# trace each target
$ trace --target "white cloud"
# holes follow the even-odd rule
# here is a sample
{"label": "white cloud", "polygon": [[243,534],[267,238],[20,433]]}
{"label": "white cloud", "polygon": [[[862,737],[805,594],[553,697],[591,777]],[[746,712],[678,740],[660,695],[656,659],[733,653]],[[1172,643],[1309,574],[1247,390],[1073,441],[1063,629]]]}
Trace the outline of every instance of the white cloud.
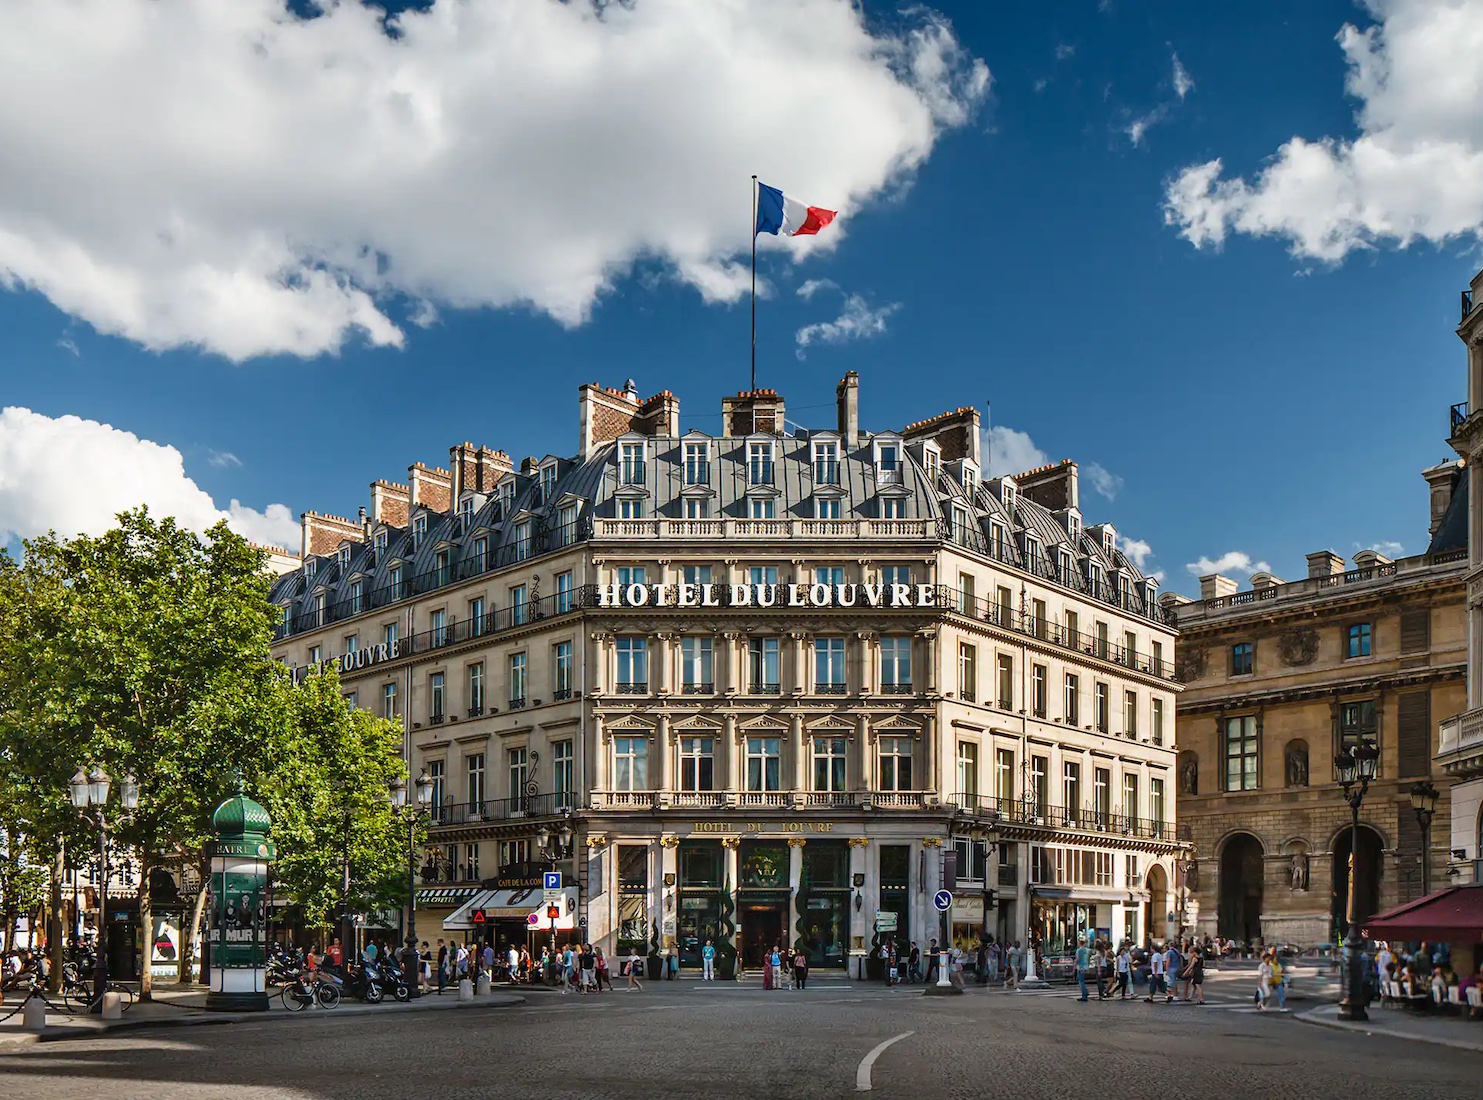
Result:
{"label": "white cloud", "polygon": [[1135,148],[1143,144],[1148,130],[1164,120],[1169,112],[1168,104],[1161,104],[1144,114],[1132,119],[1124,126],[1123,131],[1128,137]]}
{"label": "white cloud", "polygon": [[1019,474],[1046,464],[1049,460],[1045,452],[1038,448],[1027,433],[1003,426],[994,425],[985,430],[986,438],[981,439],[981,452],[987,456],[987,477],[995,477]]}
{"label": "white cloud", "polygon": [[1346,24],[1336,37],[1349,65],[1345,91],[1359,102],[1356,137],[1291,138],[1252,179],[1224,179],[1222,160],[1187,167],[1167,186],[1164,219],[1196,246],[1219,245],[1232,233],[1287,238],[1295,255],[1337,262],[1355,249],[1483,237],[1483,36],[1483,0],[1367,0],[1379,23],[1365,30]]}
{"label": "white cloud", "polygon": [[143,504],[156,516],[173,516],[182,524],[201,531],[225,517],[234,530],[255,541],[298,549],[300,527],[286,506],[276,503],[261,513],[234,500],[226,511],[217,508],[211,498],[186,475],[181,454],[175,447],[158,444],[105,424],[72,416],[53,418],[19,407],[0,409],[0,544],[54,530],[62,537],[100,533],[113,525],[116,514]]}
{"label": "white cloud", "polygon": [[1247,553],[1239,551],[1229,551],[1216,558],[1201,557],[1198,561],[1187,564],[1186,568],[1195,577],[1218,573],[1222,574],[1237,573],[1249,575],[1256,572],[1269,572],[1271,567],[1266,562],[1253,560]]}
{"label": "white cloud", "polygon": [[[847,212],[900,190],[946,130],[967,124],[987,95],[991,76],[937,13],[915,6],[889,28],[870,23],[853,0],[760,0],[724,4],[677,0],[463,3],[446,0],[396,16],[387,35],[379,7],[327,0],[318,19],[289,16],[281,0],[204,4],[150,0],[23,0],[7,5],[0,52],[0,285],[35,289],[66,313],[152,349],[198,346],[234,360],[275,353],[315,356],[354,338],[400,347],[405,323],[426,323],[431,308],[524,307],[573,325],[639,260],[653,260],[712,301],[735,301],[751,284],[734,258],[747,248],[747,175]],[[801,256],[841,240],[847,216],[814,242],[762,241]]]}
{"label": "white cloud", "polygon": [[887,318],[900,307],[900,303],[892,303],[876,308],[871,308],[863,296],[851,293],[846,295],[839,314],[834,320],[806,325],[796,331],[797,357],[804,358],[804,349],[816,343],[836,344],[883,335],[887,330]]}
{"label": "white cloud", "polygon": [[208,450],[208,462],[211,466],[219,468],[238,468],[242,466],[242,460],[232,452],[224,451]]}
{"label": "white cloud", "polygon": [[1176,53],[1172,53],[1172,80],[1174,89],[1179,100],[1183,101],[1189,93],[1196,85]]}
{"label": "white cloud", "polygon": [[1124,536],[1119,536],[1119,549],[1137,568],[1142,573],[1146,576],[1162,582],[1166,575],[1163,570],[1149,571],[1149,565],[1153,552],[1150,544],[1144,540],[1134,539]]}
{"label": "white cloud", "polygon": [[1368,549],[1379,553],[1387,557],[1395,558],[1401,556],[1404,552],[1405,548],[1403,544],[1397,541],[1389,540],[1382,540],[1363,547],[1358,543],[1354,544],[1356,549]]}
{"label": "white cloud", "polygon": [[810,279],[801,284],[797,289],[796,293],[806,300],[810,299],[817,293],[824,290],[837,290],[839,286],[832,280],[825,278],[821,279]]}
{"label": "white cloud", "polygon": [[1057,61],[1067,60],[1075,55],[1076,47],[1072,44],[1060,43],[1055,46],[1054,55]]}
{"label": "white cloud", "polygon": [[1110,501],[1115,499],[1117,494],[1122,489],[1125,479],[1112,473],[1098,463],[1090,462],[1081,467],[1095,491]]}
{"label": "white cloud", "polygon": [[56,342],[56,346],[76,357],[80,357],[80,350],[74,339],[70,333],[64,333]]}

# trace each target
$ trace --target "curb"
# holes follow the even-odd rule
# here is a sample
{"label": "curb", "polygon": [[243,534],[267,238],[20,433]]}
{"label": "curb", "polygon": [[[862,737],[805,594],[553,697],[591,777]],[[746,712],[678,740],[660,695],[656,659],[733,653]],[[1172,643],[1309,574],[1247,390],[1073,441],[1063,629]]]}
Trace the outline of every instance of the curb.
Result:
{"label": "curb", "polygon": [[1419,1041],[1431,1044],[1483,1054],[1483,1042],[1453,1039],[1449,1037],[1401,1032],[1387,1028],[1375,1028],[1366,1023],[1352,1023],[1329,1018],[1320,1014],[1322,1009],[1314,1009],[1306,1012],[1294,1014],[1294,1019],[1312,1025],[1350,1033],[1356,1033],[1371,1037],[1379,1036],[1404,1041]]}

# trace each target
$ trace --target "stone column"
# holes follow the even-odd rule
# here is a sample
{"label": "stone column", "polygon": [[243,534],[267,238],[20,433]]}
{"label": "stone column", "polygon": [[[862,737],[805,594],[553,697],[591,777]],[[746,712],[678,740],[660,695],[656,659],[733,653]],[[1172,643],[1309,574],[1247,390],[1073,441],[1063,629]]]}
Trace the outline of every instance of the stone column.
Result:
{"label": "stone column", "polygon": [[723,748],[725,755],[725,789],[732,797],[727,801],[734,803],[734,796],[741,786],[741,758],[736,717],[730,713],[724,716],[723,739]]}
{"label": "stone column", "polygon": [[668,558],[657,558],[658,571],[657,582],[662,585],[667,585],[671,583],[670,570],[672,559]]}
{"label": "stone column", "polygon": [[653,670],[655,682],[654,686],[657,694],[666,695],[672,691],[673,677],[673,663],[672,644],[677,636],[670,632],[660,632],[654,636],[654,666]]}
{"label": "stone column", "polygon": [[921,641],[920,650],[922,656],[925,687],[928,693],[935,694],[939,692],[938,677],[938,663],[935,650],[937,631],[928,629],[919,632],[918,637]]}
{"label": "stone column", "polygon": [[859,682],[858,687],[861,694],[868,695],[875,693],[873,642],[876,636],[872,631],[863,630],[855,632],[859,646]]}
{"label": "stone column", "polygon": [[789,874],[790,902],[785,919],[784,936],[785,947],[791,948],[798,936],[797,923],[799,919],[794,901],[797,897],[801,882],[804,850],[807,840],[802,837],[793,837],[788,839],[789,851]]}
{"label": "stone column", "polygon": [[652,788],[658,791],[672,791],[675,785],[671,773],[672,747],[670,743],[670,720],[668,715],[659,715],[655,737],[655,769],[650,778]]}
{"label": "stone column", "polygon": [[[661,951],[665,953],[676,938],[679,901],[677,887],[678,880],[677,867],[677,857],[678,837],[671,835],[661,836],[659,854],[660,858],[659,877],[660,912],[659,919],[661,934]],[[674,876],[672,881],[677,885],[666,885],[666,876]]]}
{"label": "stone column", "polygon": [[612,663],[615,658],[615,651],[612,644],[613,636],[605,632],[594,632],[591,637],[595,652],[591,663],[592,675],[592,683],[589,689],[589,694],[600,696],[609,692],[609,685],[613,682]]}
{"label": "stone column", "polygon": [[[862,945],[868,948],[871,932],[871,925],[877,905],[874,899],[875,882],[868,869],[869,840],[863,836],[849,838],[849,861],[850,881],[853,893],[850,904],[850,947],[854,949],[856,940],[862,941]],[[863,958],[851,958],[848,973],[849,977],[856,977]],[[854,887],[857,874],[865,876],[865,887]],[[861,903],[857,907],[855,903],[858,897]]]}
{"label": "stone column", "polygon": [[790,741],[793,760],[793,775],[792,790],[799,794],[807,790],[807,758],[802,718],[799,714],[791,717]]}
{"label": "stone column", "polygon": [[793,656],[793,675],[792,692],[796,695],[807,693],[809,687],[809,672],[806,661],[805,644],[807,637],[806,633],[799,631],[793,631],[787,635],[792,642]]}
{"label": "stone column", "polygon": [[930,714],[923,717],[922,751],[926,784],[921,789],[934,792],[938,790],[938,778],[939,764],[937,746],[936,716]]}
{"label": "stone column", "polygon": [[868,716],[862,713],[857,716],[857,731],[852,740],[856,760],[853,767],[854,775],[846,777],[854,780],[851,790],[872,790],[872,778],[870,744],[870,728]]}
{"label": "stone column", "polygon": [[608,737],[603,716],[595,715],[593,719],[594,732],[592,766],[592,791],[607,791],[609,784],[609,755],[607,745]]}

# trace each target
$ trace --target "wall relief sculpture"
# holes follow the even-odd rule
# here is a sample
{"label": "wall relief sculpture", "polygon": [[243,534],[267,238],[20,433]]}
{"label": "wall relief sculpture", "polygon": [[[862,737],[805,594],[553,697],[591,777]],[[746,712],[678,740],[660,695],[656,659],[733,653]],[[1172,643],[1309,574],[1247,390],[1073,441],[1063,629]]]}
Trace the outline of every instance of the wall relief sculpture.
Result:
{"label": "wall relief sculpture", "polygon": [[1292,627],[1282,632],[1278,641],[1279,656],[1284,664],[1290,667],[1306,666],[1314,661],[1317,655],[1319,643],[1317,631],[1310,627]]}
{"label": "wall relief sculpture", "polygon": [[1177,654],[1176,667],[1176,676],[1179,681],[1186,683],[1199,679],[1204,676],[1207,668],[1207,653],[1205,649],[1197,647],[1179,649]]}

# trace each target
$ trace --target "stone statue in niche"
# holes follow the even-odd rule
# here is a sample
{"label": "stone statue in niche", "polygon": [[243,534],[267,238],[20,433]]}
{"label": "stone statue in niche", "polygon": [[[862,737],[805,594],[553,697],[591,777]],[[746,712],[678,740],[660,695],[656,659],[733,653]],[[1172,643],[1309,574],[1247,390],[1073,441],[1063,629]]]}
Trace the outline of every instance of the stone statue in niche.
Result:
{"label": "stone statue in niche", "polygon": [[1180,766],[1179,773],[1180,784],[1182,793],[1193,796],[1198,794],[1198,762],[1196,757],[1191,755],[1186,757]]}
{"label": "stone statue in niche", "polygon": [[1199,866],[1197,861],[1192,860],[1188,863],[1185,873],[1185,883],[1187,890],[1193,893],[1199,891]]}
{"label": "stone statue in niche", "polygon": [[1290,667],[1304,666],[1312,663],[1317,656],[1319,641],[1317,631],[1310,627],[1293,627],[1281,632],[1278,642],[1279,655],[1284,664]]}
{"label": "stone statue in niche", "polygon": [[1305,744],[1298,742],[1289,746],[1286,755],[1286,786],[1291,787],[1307,787],[1309,780],[1309,766],[1308,751]]}
{"label": "stone statue in niche", "polygon": [[1193,647],[1179,649],[1176,658],[1176,676],[1179,681],[1187,683],[1199,679],[1204,676],[1207,666],[1207,652],[1202,648]]}
{"label": "stone statue in niche", "polygon": [[1306,852],[1298,851],[1291,855],[1291,888],[1295,891],[1307,891],[1309,883],[1309,861]]}

